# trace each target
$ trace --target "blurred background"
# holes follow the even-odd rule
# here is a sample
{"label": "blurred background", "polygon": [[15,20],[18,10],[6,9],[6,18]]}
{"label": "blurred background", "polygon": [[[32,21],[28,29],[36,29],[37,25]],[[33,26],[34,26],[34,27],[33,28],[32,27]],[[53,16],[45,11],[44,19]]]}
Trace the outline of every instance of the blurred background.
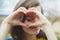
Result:
{"label": "blurred background", "polygon": [[[40,2],[42,6],[44,11],[44,15],[46,16],[53,26],[53,29],[58,39],[59,40],[60,40],[60,0],[39,0],[39,2]],[[1,23],[5,17],[11,14],[14,8],[14,7],[19,0],[0,0],[0,25]],[[8,34],[7,37],[10,37],[10,34]]]}

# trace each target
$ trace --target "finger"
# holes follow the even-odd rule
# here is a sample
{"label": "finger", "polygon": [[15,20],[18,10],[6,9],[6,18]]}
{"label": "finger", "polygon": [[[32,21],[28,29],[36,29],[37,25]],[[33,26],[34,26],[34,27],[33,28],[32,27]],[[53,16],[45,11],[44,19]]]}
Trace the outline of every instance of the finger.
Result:
{"label": "finger", "polygon": [[34,7],[30,8],[29,9],[27,12],[34,12],[39,20],[41,12],[39,11]]}
{"label": "finger", "polygon": [[28,28],[28,25],[22,22],[21,23],[18,19],[18,21],[14,21],[14,25],[20,25],[20,26]]}
{"label": "finger", "polygon": [[20,8],[13,12],[13,13],[9,16],[13,18],[18,17],[25,13],[26,13],[26,9],[24,7],[20,7]]}
{"label": "finger", "polygon": [[21,8],[18,8],[16,12],[19,12],[23,10],[23,12],[26,12],[28,10],[24,7],[19,7]]}
{"label": "finger", "polygon": [[45,16],[41,14],[41,11],[39,11],[35,8],[33,7],[28,10],[29,11],[37,13],[36,14],[36,16],[37,14],[40,20],[40,22],[44,22],[45,25],[51,25],[51,24]]}
{"label": "finger", "polygon": [[11,21],[7,22],[8,24],[13,25],[18,25],[26,27],[27,26],[23,23],[19,21],[15,20],[14,21],[12,20],[13,21],[9,20]]}
{"label": "finger", "polygon": [[23,23],[20,24],[22,27],[29,28],[29,26]]}
{"label": "finger", "polygon": [[29,24],[31,25],[29,26],[36,26],[43,27],[45,24],[45,22],[40,21],[42,22],[38,21],[34,23]]}
{"label": "finger", "polygon": [[14,14],[16,14],[13,16],[18,16],[19,15],[27,13],[26,12],[26,8],[22,7],[21,6],[18,10],[17,8],[17,12],[16,10]]}
{"label": "finger", "polygon": [[27,24],[20,22],[17,23],[23,27],[29,28],[29,24],[28,26]]}
{"label": "finger", "polygon": [[28,13],[29,11],[32,12],[36,13],[37,16],[40,20],[45,18],[41,13],[41,11],[38,11],[36,8],[32,7],[33,8],[29,8]]}

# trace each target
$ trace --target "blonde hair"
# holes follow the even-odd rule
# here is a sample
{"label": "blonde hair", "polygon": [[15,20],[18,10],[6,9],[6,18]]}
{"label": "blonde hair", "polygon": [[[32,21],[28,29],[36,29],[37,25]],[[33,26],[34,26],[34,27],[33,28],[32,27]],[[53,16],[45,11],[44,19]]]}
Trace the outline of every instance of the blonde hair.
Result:
{"label": "blonde hair", "polygon": [[31,7],[41,6],[39,7],[41,7],[41,13],[43,13],[43,9],[39,2],[37,1],[39,0],[20,0],[16,5],[13,11],[15,11],[20,7],[25,7],[27,9]]}

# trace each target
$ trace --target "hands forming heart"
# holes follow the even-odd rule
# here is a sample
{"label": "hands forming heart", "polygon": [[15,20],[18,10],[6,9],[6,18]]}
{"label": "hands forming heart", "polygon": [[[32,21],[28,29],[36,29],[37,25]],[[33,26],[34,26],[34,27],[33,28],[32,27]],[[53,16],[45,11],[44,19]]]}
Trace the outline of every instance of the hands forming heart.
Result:
{"label": "hands forming heart", "polygon": [[[42,16],[41,12],[38,11],[34,8],[32,8],[28,9],[28,10],[23,7],[20,7],[19,9],[14,12],[10,15],[4,20],[6,24],[7,23],[13,25],[20,25],[26,27],[27,27],[31,24],[33,24],[37,22],[38,22],[38,23],[34,25],[38,25],[37,24],[40,22],[42,25],[44,21],[45,22],[44,20],[47,20],[43,17]],[[40,25],[41,24],[39,24],[39,25]]]}
{"label": "hands forming heart", "polygon": [[21,14],[20,20],[24,23],[28,25],[29,25],[35,22],[38,16],[39,15],[35,15],[37,14],[33,11],[29,11],[31,10],[33,9],[30,9],[30,10],[26,10],[25,14],[24,12],[22,16]]}

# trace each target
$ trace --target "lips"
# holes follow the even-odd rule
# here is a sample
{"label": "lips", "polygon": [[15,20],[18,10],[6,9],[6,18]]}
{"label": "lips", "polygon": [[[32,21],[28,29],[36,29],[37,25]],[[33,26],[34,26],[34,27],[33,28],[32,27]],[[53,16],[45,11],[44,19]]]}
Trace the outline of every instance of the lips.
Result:
{"label": "lips", "polygon": [[38,30],[38,26],[33,26],[29,27],[30,29],[34,30]]}

